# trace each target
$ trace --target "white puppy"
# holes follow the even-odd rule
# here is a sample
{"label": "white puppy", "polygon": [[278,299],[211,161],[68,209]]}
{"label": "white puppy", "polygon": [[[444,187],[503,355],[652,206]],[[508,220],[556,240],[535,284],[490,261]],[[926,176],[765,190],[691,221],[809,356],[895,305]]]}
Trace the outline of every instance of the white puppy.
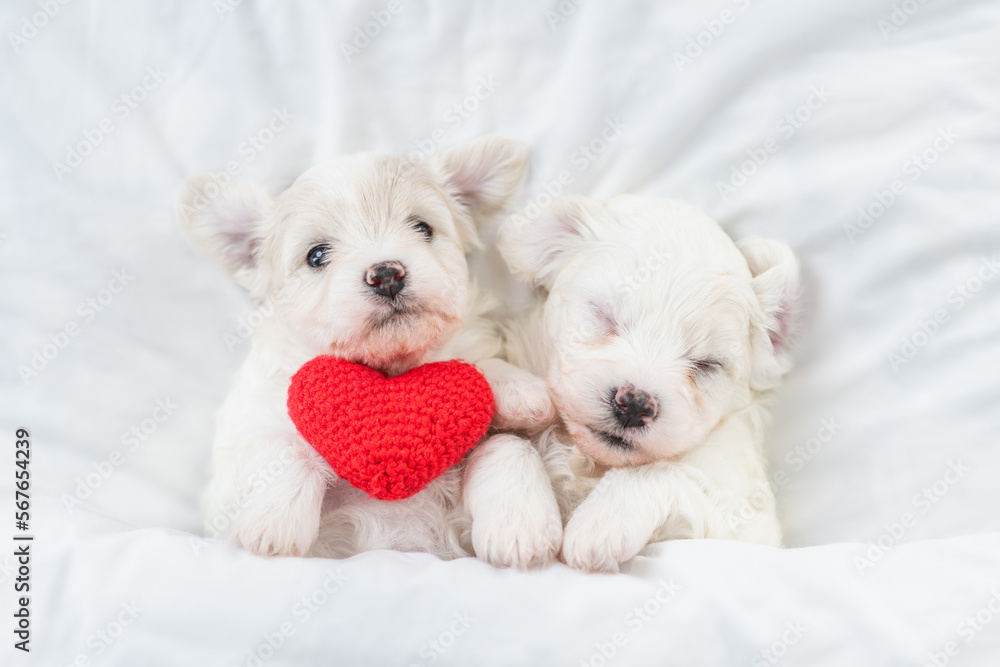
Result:
{"label": "white puppy", "polygon": [[371,153],[341,158],[310,169],[276,199],[259,187],[237,182],[222,189],[212,175],[188,180],[181,196],[181,226],[196,247],[219,262],[255,302],[273,307],[273,314],[254,333],[252,347],[219,414],[210,481],[204,500],[208,535],[226,537],[256,554],[344,557],[378,548],[427,551],[444,558],[467,556],[472,545],[479,556],[498,565],[527,567],[554,559],[560,547],[562,527],[554,494],[538,453],[527,440],[511,435],[495,435],[418,494],[402,501],[380,502],[338,480],[327,462],[300,437],[286,410],[289,380],[302,364],[318,355],[335,355],[394,375],[431,360],[461,359],[478,365],[492,386],[496,407],[494,427],[533,432],[556,418],[544,381],[497,359],[503,343],[495,325],[483,317],[493,303],[470,282],[465,252],[478,243],[477,224],[502,210],[520,188],[529,152],[521,142],[485,136],[422,162]]}
{"label": "white puppy", "polygon": [[762,451],[768,398],[790,366],[788,347],[790,316],[798,288],[798,264],[788,245],[755,238],[735,244],[715,222],[693,207],[667,200],[624,196],[601,202],[578,198],[560,198],[533,220],[516,214],[500,230],[500,248],[511,268],[539,286],[541,303],[512,329],[509,360],[546,378],[564,424],[535,438],[553,477],[567,523],[562,553],[569,566],[588,571],[614,571],[652,541],[681,538],[727,538],[780,546],[781,536]]}

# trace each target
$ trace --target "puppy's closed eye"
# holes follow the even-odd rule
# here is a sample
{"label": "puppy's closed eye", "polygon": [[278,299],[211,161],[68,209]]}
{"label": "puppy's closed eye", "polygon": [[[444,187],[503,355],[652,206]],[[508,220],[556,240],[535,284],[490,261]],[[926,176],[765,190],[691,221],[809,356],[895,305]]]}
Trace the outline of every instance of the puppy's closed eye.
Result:
{"label": "puppy's closed eye", "polygon": [[725,363],[719,359],[709,357],[698,359],[691,359],[690,364],[693,372],[697,377],[706,378],[712,377],[725,371]]}
{"label": "puppy's closed eye", "polygon": [[425,240],[430,241],[433,237],[433,230],[427,222],[420,218],[414,216],[409,219],[412,228],[414,229],[424,236]]}
{"label": "puppy's closed eye", "polygon": [[612,309],[606,305],[592,302],[590,305],[592,310],[594,319],[600,334],[605,335],[618,335],[618,323]]}

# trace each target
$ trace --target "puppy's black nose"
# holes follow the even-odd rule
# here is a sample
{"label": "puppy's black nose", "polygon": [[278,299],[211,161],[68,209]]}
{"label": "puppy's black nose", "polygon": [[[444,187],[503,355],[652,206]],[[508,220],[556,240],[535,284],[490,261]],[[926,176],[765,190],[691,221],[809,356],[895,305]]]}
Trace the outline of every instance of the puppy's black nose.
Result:
{"label": "puppy's black nose", "polygon": [[405,283],[406,269],[399,261],[388,261],[373,265],[367,271],[365,279],[367,283],[373,291],[381,296],[392,299],[404,288]]}
{"label": "puppy's black nose", "polygon": [[637,428],[643,426],[646,422],[655,420],[658,412],[657,401],[645,392],[637,390],[632,387],[622,387],[614,390],[614,394],[611,408],[616,419],[623,428]]}

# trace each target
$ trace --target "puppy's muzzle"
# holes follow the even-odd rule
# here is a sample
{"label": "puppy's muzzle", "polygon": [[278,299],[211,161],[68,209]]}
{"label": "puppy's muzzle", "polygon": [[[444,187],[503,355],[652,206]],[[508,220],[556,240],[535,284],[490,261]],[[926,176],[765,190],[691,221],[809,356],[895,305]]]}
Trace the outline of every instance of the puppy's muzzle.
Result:
{"label": "puppy's muzzle", "polygon": [[366,272],[365,281],[372,291],[380,296],[393,300],[403,290],[405,285],[406,269],[402,263],[395,261],[387,261],[373,265]]}
{"label": "puppy's muzzle", "polygon": [[655,420],[658,414],[658,404],[657,400],[644,391],[638,390],[631,386],[625,386],[614,389],[610,409],[617,422],[625,429],[639,428]]}

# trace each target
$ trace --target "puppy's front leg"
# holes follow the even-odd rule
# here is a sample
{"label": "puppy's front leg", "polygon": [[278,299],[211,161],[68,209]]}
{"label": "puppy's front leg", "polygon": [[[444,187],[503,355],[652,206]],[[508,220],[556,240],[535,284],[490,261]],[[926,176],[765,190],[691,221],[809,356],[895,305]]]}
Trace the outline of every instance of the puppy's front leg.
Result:
{"label": "puppy's front leg", "polygon": [[619,564],[635,557],[650,540],[658,528],[666,521],[676,497],[676,485],[678,477],[671,463],[657,462],[643,466],[610,469],[573,513],[566,527],[563,546],[563,556],[566,563],[573,568],[590,572],[618,572]]}
{"label": "puppy's front leg", "polygon": [[548,475],[537,451],[528,440],[512,435],[502,434],[493,436],[473,450],[466,465],[464,484],[464,505],[471,519],[473,547],[478,557],[495,566],[525,568],[545,565],[556,558],[562,539],[562,521],[557,501]]}
{"label": "puppy's front leg", "polygon": [[[335,480],[335,475],[325,460],[297,434],[282,432],[262,441],[258,433],[254,441],[241,443],[235,457],[227,457],[226,465],[210,483],[206,522],[211,525],[224,511],[231,519],[226,529],[218,532],[227,536],[240,547],[262,556],[305,556],[318,536],[323,499],[327,486]],[[235,517],[229,513],[234,504],[236,510]]]}
{"label": "puppy's front leg", "polygon": [[494,394],[495,410],[493,425],[499,429],[533,433],[540,431],[555,422],[557,415],[545,381],[533,374],[502,360],[493,358],[477,364],[489,383]]}

